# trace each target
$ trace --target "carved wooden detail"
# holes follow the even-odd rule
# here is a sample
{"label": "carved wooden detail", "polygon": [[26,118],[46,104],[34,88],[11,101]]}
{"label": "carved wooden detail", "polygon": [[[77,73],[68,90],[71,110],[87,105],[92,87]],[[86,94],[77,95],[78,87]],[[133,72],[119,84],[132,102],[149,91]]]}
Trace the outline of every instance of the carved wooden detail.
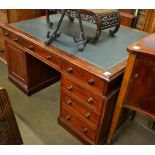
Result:
{"label": "carved wooden detail", "polygon": [[10,144],[8,145],[16,144],[18,145],[23,143],[22,140],[18,127],[13,111],[12,107],[11,107],[8,95],[6,90],[0,87],[0,144]]}

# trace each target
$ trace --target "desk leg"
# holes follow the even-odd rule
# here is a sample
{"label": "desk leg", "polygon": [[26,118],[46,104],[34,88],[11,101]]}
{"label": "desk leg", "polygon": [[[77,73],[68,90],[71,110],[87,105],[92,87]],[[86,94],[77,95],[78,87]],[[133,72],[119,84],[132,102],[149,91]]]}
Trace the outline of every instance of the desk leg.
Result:
{"label": "desk leg", "polygon": [[116,106],[114,114],[112,121],[112,122],[108,138],[107,143],[110,144],[115,131],[117,127],[120,115],[122,110],[123,104],[124,99],[127,91],[128,86],[132,72],[133,67],[135,62],[136,55],[132,54],[129,55],[128,64],[125,73],[121,87],[117,102],[116,101]]}

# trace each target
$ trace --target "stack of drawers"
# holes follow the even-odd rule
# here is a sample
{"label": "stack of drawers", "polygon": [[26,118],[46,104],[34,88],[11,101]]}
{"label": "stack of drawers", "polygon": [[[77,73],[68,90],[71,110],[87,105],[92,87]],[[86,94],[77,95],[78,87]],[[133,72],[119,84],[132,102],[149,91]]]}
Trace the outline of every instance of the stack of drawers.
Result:
{"label": "stack of drawers", "polygon": [[103,107],[104,97],[101,93],[104,87],[104,81],[98,77],[68,62],[63,61],[65,62],[62,62],[62,70],[63,74],[62,77],[61,98],[61,108],[60,121],[63,122],[64,126],[68,128],[72,132],[86,143],[93,144],[95,144],[97,138],[101,113]]}

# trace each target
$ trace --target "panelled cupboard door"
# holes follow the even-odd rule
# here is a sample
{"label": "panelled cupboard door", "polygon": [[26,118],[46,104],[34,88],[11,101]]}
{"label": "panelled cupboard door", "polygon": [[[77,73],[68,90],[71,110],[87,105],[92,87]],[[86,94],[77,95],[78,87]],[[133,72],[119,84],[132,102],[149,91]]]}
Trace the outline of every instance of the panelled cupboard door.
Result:
{"label": "panelled cupboard door", "polygon": [[15,78],[24,84],[27,84],[27,80],[26,67],[26,58],[25,51],[20,47],[14,43],[10,42],[11,41],[6,41],[5,44],[6,49],[7,53],[7,57],[8,69],[10,75],[14,78]]}
{"label": "panelled cupboard door", "polygon": [[133,72],[130,80],[129,87],[125,100],[125,105],[131,107],[135,108],[143,112],[151,117],[155,116],[155,96],[154,98],[155,92],[155,63],[153,60],[149,59],[145,59],[137,58],[135,65],[135,68]]}

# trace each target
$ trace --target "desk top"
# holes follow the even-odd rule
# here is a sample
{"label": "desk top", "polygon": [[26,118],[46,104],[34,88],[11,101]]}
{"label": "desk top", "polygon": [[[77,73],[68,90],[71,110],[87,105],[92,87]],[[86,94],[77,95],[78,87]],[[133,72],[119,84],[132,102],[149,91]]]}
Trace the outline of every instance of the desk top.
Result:
{"label": "desk top", "polygon": [[[113,37],[109,36],[109,31],[108,29],[103,31],[102,32],[100,37],[97,43],[93,44],[88,43],[85,48],[83,52],[79,52],[72,38],[73,34],[77,35],[78,33],[79,35],[79,25],[77,20],[76,20],[72,23],[69,21],[67,17],[65,17],[63,22],[61,26],[61,35],[57,39],[52,42],[50,46],[55,47],[69,54],[79,58],[101,69],[102,70],[107,71],[117,65],[127,60],[128,56],[127,47],[134,42],[146,36],[147,34],[143,32],[123,26],[121,26],[119,30],[115,35],[115,37]],[[40,42],[45,43],[43,42],[47,39],[46,36],[48,31],[53,31],[53,29],[48,28],[45,17],[41,17],[16,23],[11,24],[14,28],[31,35],[32,36],[40,40]],[[84,28],[86,36],[94,36],[94,35],[96,31],[95,26],[97,25],[87,22],[83,22],[84,24]],[[54,23],[53,28],[55,29],[56,26],[60,17],[60,15],[51,15],[50,17],[52,22]]]}
{"label": "desk top", "polygon": [[135,42],[131,45],[128,47],[128,51],[130,52],[134,52],[146,54],[153,56],[155,56],[155,34],[152,34]]}
{"label": "desk top", "polygon": [[[108,30],[102,31],[102,33],[99,40],[96,44],[87,44],[83,52],[79,52],[72,38],[73,34],[78,34],[79,30],[78,20],[73,23],[69,22],[69,21],[66,17],[61,28],[61,32],[62,32],[61,36],[52,42],[52,45],[58,47],[64,51],[79,57],[86,60],[91,63],[105,69],[107,69],[112,66],[125,59],[128,57],[127,48],[127,46],[145,36],[147,34],[122,26],[121,27],[117,34],[116,32],[115,38],[110,36],[109,37]],[[28,20],[21,22],[19,22],[12,25],[38,38],[43,42],[47,39],[46,37],[48,29],[49,30],[53,30],[49,29],[47,25],[46,21],[44,17],[40,18],[37,18],[32,20]],[[87,22],[85,22],[85,29],[86,35],[88,34],[93,35],[94,32],[95,34],[95,28],[94,30],[95,25]],[[52,16],[51,17],[51,21],[55,22],[54,23],[54,29],[55,27],[60,16],[61,15],[54,15]]]}

